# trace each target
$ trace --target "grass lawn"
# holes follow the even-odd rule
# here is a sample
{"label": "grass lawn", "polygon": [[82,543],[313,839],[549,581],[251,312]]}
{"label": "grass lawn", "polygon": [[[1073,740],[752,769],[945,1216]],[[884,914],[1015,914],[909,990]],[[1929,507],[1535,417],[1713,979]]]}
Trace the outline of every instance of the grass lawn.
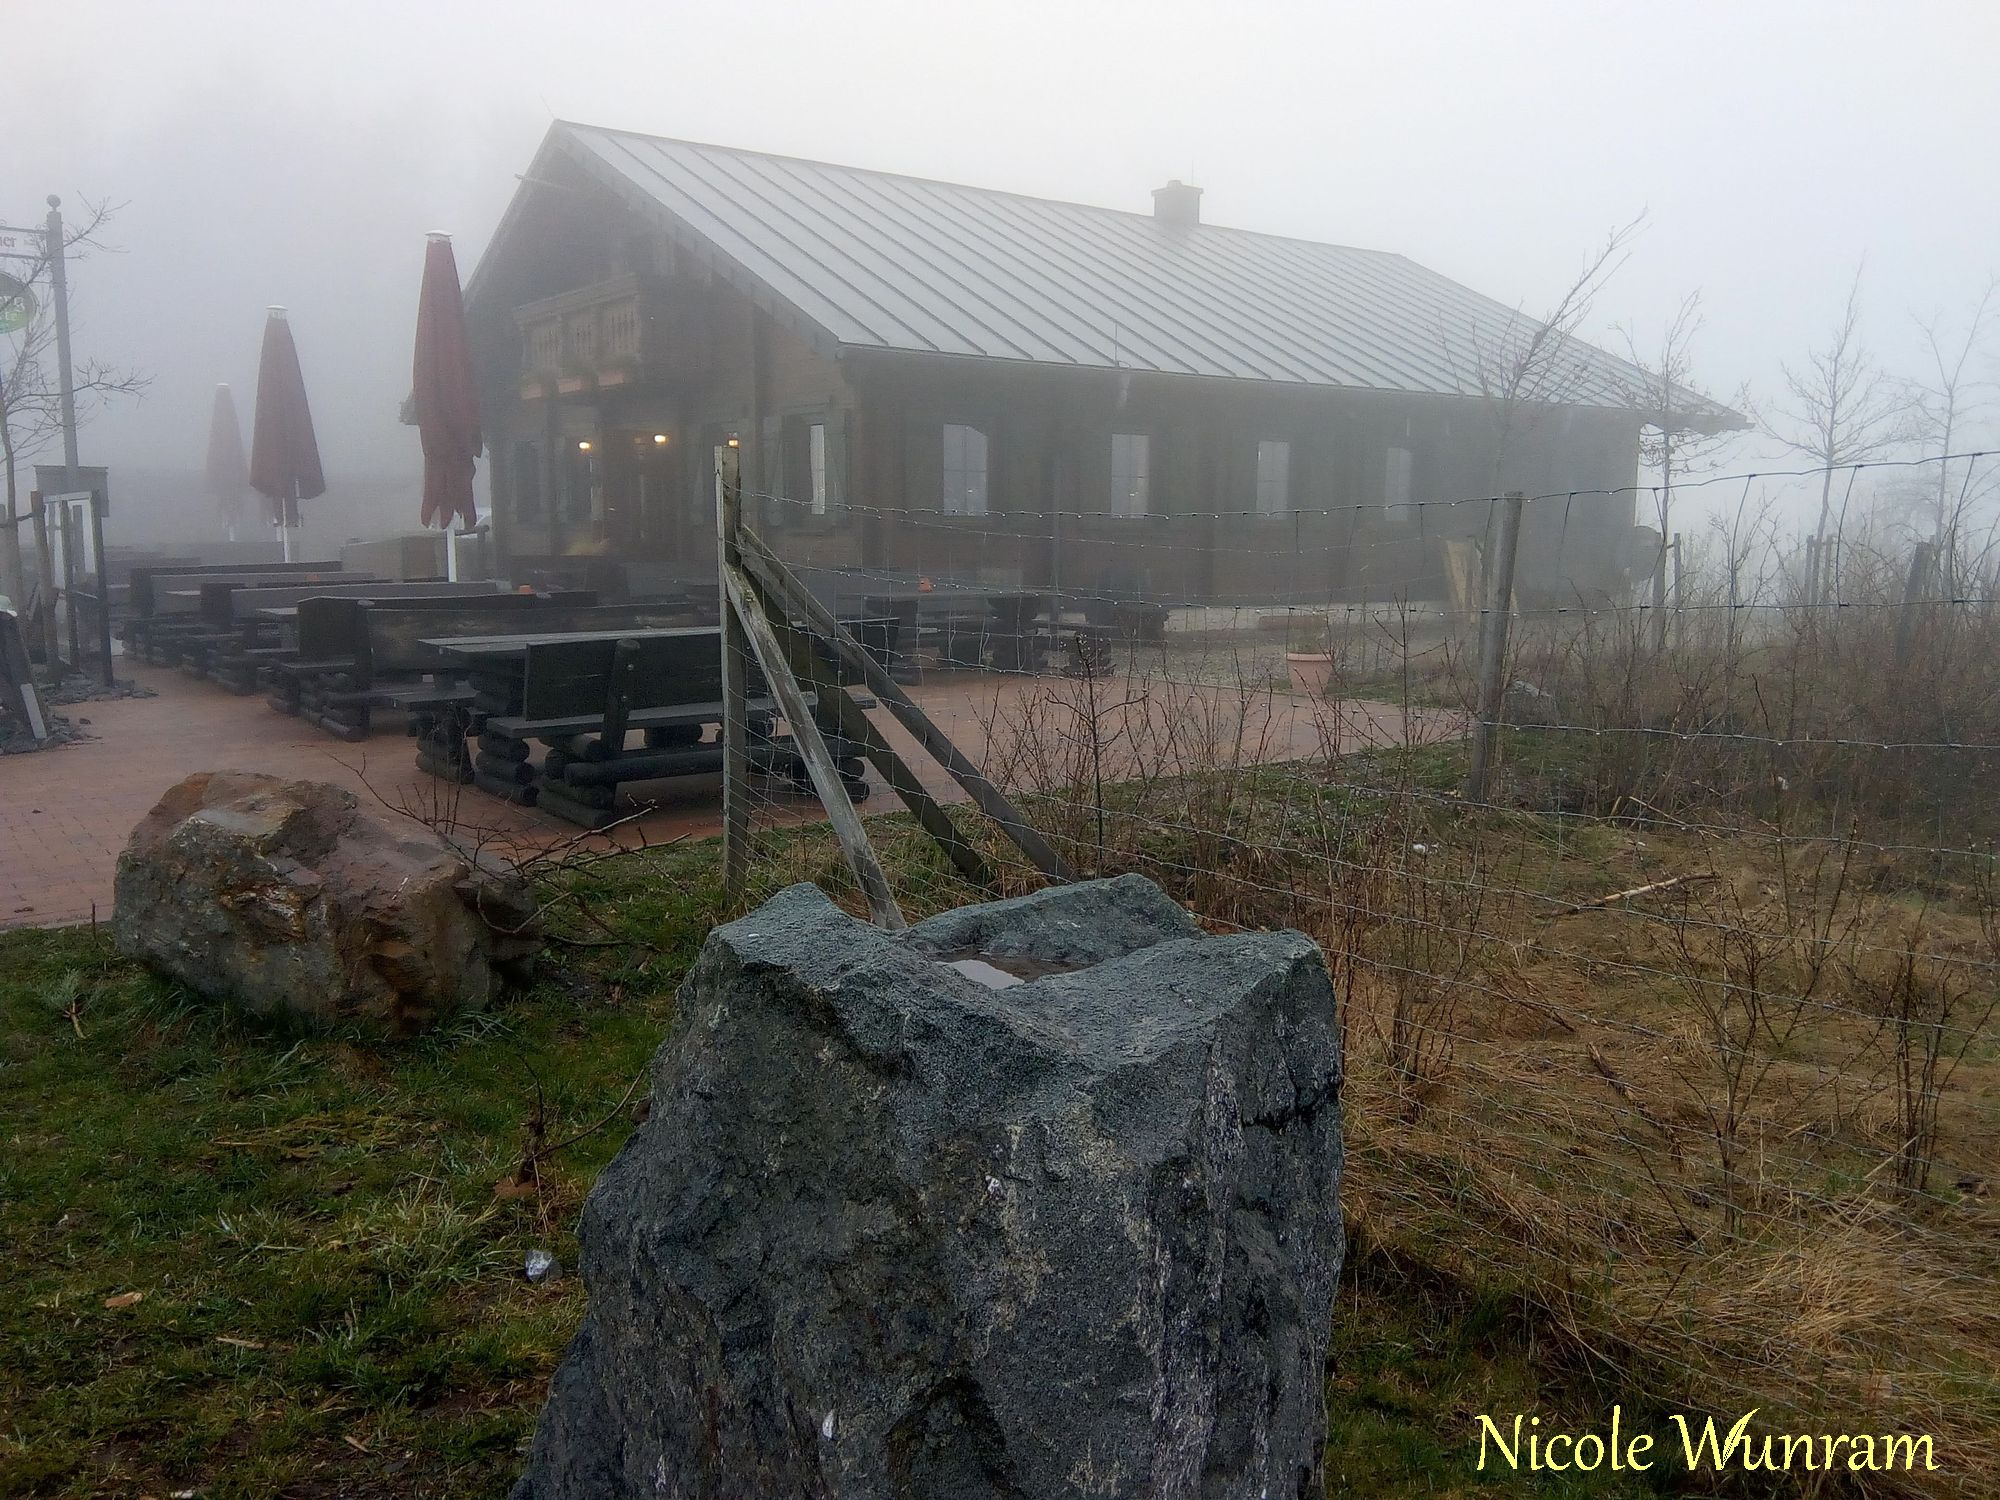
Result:
{"label": "grass lawn", "polygon": [[[577,1277],[530,1285],[521,1268],[534,1247],[575,1265],[574,1225],[583,1193],[631,1128],[628,1089],[673,1021],[673,991],[717,910],[713,845],[695,845],[599,868],[599,914],[637,944],[556,950],[533,993],[421,1043],[376,1050],[344,1036],[284,1036],[236,1022],[116,957],[107,934],[81,929],[0,935],[0,1433],[0,1494],[37,1496],[494,1497],[516,1474],[549,1376],[584,1307]],[[1528,1409],[1595,1420],[1619,1394],[1598,1389],[1514,1301],[1430,1278],[1364,1246],[1351,1259],[1340,1297],[1329,1378],[1329,1493],[1392,1496],[1514,1493],[1618,1497],[1663,1492],[1609,1476],[1545,1484],[1475,1472],[1474,1414]],[[539,1183],[515,1182],[525,1146],[562,1140],[607,1122],[539,1163]]]}

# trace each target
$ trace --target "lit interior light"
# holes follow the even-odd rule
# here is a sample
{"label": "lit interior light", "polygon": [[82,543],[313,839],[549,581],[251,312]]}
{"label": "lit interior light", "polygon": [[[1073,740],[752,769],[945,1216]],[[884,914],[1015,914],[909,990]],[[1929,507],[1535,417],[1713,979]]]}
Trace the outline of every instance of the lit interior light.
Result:
{"label": "lit interior light", "polygon": [[586,453],[592,451],[593,445],[591,441],[587,440],[579,440],[577,444],[578,451]]}
{"label": "lit interior light", "polygon": [[666,445],[669,440],[668,435],[664,433],[654,433],[652,439],[654,445]]}
{"label": "lit interior light", "polygon": [[731,436],[726,441],[726,445],[731,449],[740,447],[740,439],[735,436]]}

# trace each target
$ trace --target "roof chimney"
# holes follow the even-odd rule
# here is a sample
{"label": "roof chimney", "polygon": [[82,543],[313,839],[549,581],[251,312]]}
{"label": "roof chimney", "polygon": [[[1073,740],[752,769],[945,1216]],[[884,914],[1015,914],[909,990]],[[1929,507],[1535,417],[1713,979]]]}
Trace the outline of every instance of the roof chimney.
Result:
{"label": "roof chimney", "polygon": [[1154,216],[1161,224],[1176,228],[1189,228],[1200,224],[1200,201],[1202,188],[1187,185],[1176,179],[1168,182],[1166,186],[1153,190]]}

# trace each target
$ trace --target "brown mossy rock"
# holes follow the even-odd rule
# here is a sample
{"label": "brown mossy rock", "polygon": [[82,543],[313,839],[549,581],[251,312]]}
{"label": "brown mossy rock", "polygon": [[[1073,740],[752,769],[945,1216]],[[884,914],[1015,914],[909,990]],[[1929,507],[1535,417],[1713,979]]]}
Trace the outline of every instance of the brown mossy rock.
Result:
{"label": "brown mossy rock", "polygon": [[417,1033],[460,1011],[488,1007],[509,983],[520,983],[536,949],[532,902],[520,877],[490,857],[469,858],[414,821],[388,821],[363,811],[354,794],[330,784],[242,772],[204,772],[188,777],[169,791],[134,830],[117,866],[114,932],[120,950],[209,998],[267,1017],[292,1017],[314,1026],[357,1024],[391,1037]]}

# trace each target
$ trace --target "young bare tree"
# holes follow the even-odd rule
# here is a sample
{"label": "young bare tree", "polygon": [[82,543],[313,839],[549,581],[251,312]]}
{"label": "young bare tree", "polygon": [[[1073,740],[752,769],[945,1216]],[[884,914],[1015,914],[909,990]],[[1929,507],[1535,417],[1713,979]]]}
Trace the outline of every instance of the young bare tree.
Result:
{"label": "young bare tree", "polygon": [[[1702,324],[1700,292],[1686,295],[1650,352],[1643,351],[1630,328],[1623,331],[1633,373],[1628,398],[1642,422],[1639,443],[1640,466],[1661,476],[1654,495],[1659,542],[1653,569],[1652,597],[1654,649],[1663,647],[1666,627],[1665,560],[1670,544],[1674,490],[1677,481],[1713,467],[1717,451],[1741,425],[1735,417],[1699,391],[1693,376],[1693,341]],[[1747,396],[1739,394],[1739,404],[1747,404]]]}
{"label": "young bare tree", "polygon": [[1503,525],[1500,501],[1509,453],[1516,439],[1550,413],[1590,396],[1597,353],[1576,337],[1602,289],[1626,258],[1626,247],[1643,223],[1643,214],[1607,236],[1542,320],[1512,312],[1496,325],[1474,319],[1459,339],[1441,327],[1443,351],[1461,387],[1469,385],[1479,394],[1488,429],[1488,499],[1482,567],[1487,588],[1498,595],[1501,607],[1481,621],[1480,668],[1470,764],[1463,792],[1469,800],[1484,799],[1502,698],[1513,559],[1501,556],[1503,533],[1518,538],[1518,528]]}
{"label": "young bare tree", "polygon": [[1841,315],[1822,346],[1808,353],[1805,367],[1782,366],[1788,401],[1766,417],[1765,429],[1788,448],[1812,460],[1821,473],[1821,499],[1813,535],[1818,565],[1806,588],[1809,602],[1817,602],[1824,581],[1833,575],[1828,530],[1833,504],[1835,470],[1877,459],[1905,435],[1906,398],[1868,352],[1860,332],[1860,268],[1856,269]]}
{"label": "young bare tree", "polygon": [[[0,513],[0,590],[22,605],[27,594],[20,532],[31,520],[20,499],[19,466],[61,435],[60,383],[53,312],[44,286],[50,267],[47,250],[16,275],[36,296],[34,315],[0,350],[0,466],[4,467],[4,511]],[[79,427],[106,402],[118,397],[143,394],[149,378],[87,357],[72,363],[72,393]],[[101,233],[116,211],[106,204],[86,204],[84,213],[64,230],[65,254],[73,264],[91,250],[103,250]]]}
{"label": "young bare tree", "polygon": [[1951,456],[1990,405],[1993,382],[1979,378],[1978,356],[1989,347],[2000,310],[2000,276],[1989,280],[1962,323],[1948,324],[1943,314],[1917,320],[1929,367],[1923,375],[1906,383],[1912,440],[1919,444],[1922,453],[1937,459],[1932,491],[1936,553],[1945,578],[1954,577],[1957,535],[1963,524],[1965,507],[1981,498],[1971,492],[1973,459],[1953,463]]}
{"label": "young bare tree", "polygon": [[1606,284],[1627,259],[1629,243],[1645,222],[1643,213],[1606,236],[1546,314],[1537,320],[1516,309],[1497,325],[1473,320],[1463,330],[1440,329],[1443,352],[1462,386],[1468,385],[1479,394],[1488,427],[1489,494],[1500,494],[1504,468],[1514,442],[1553,410],[1575,402],[1587,391],[1596,354],[1577,337]]}

